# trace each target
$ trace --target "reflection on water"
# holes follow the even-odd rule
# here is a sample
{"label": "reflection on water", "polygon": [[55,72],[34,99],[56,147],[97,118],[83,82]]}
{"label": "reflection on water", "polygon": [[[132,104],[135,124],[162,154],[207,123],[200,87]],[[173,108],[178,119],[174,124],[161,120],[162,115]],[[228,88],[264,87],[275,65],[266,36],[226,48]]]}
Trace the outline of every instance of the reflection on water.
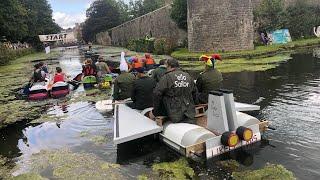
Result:
{"label": "reflection on water", "polygon": [[[267,162],[281,164],[293,172],[299,179],[315,179],[320,176],[320,152],[320,138],[319,134],[320,124],[320,86],[320,59],[316,59],[310,54],[293,55],[293,59],[275,69],[264,72],[248,72],[224,74],[224,88],[233,89],[238,102],[239,101],[259,104],[262,108],[258,118],[270,120],[277,131],[270,131],[267,135],[270,139],[259,144],[252,150],[241,150],[220,158],[232,158],[251,168],[259,168],[264,166]],[[139,175],[141,171],[149,171],[151,163],[174,160],[180,157],[160,143],[155,142],[154,137],[122,147],[117,153],[116,147],[112,144],[113,126],[112,116],[106,117],[98,113],[92,103],[83,102],[67,105],[62,102],[59,102],[48,110],[48,114],[53,114],[62,118],[57,122],[48,122],[32,127],[8,129],[1,132],[0,153],[9,157],[17,157],[20,164],[27,161],[29,155],[44,149],[58,149],[66,146],[77,152],[91,152],[109,162],[122,164],[125,172],[130,178]],[[75,76],[81,72],[81,61],[78,57],[78,51],[66,51],[59,61],[60,65],[68,75]],[[221,177],[225,172],[217,168],[213,161],[192,164],[200,176],[205,178],[214,176]],[[92,141],[92,136],[101,136],[106,137],[106,142],[97,146]],[[83,88],[79,88],[75,93],[83,93]]]}

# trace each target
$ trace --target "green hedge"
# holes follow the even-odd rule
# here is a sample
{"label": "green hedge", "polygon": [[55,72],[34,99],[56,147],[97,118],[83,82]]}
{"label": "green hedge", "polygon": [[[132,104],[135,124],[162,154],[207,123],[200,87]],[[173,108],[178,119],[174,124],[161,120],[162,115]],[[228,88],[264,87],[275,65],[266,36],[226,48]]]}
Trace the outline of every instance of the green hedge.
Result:
{"label": "green hedge", "polygon": [[175,47],[173,42],[169,39],[163,38],[155,39],[153,38],[149,39],[145,38],[147,39],[138,39],[132,40],[128,43],[127,48],[130,50],[138,52],[143,52],[154,53],[160,55],[166,54],[168,55],[173,51]]}
{"label": "green hedge", "polygon": [[154,39],[135,39],[131,40],[127,46],[128,49],[133,51],[140,52],[147,52],[152,53],[154,50]]}
{"label": "green hedge", "polygon": [[23,56],[30,54],[34,52],[34,50],[30,48],[28,49],[19,49],[15,50],[11,49],[8,49],[3,46],[0,45],[0,65],[4,65],[11,61],[12,60],[16,59]]}

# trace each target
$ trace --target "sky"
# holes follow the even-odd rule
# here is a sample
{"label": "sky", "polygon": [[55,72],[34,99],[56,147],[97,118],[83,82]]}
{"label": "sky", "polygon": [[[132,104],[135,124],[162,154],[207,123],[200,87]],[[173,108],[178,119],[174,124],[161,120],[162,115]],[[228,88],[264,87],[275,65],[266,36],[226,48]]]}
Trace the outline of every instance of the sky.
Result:
{"label": "sky", "polygon": [[75,23],[79,23],[84,22],[86,17],[85,15],[86,9],[90,7],[90,4],[95,0],[48,0],[53,10],[53,18],[57,24],[59,24],[62,28],[66,29],[71,27],[71,28],[75,26]]}

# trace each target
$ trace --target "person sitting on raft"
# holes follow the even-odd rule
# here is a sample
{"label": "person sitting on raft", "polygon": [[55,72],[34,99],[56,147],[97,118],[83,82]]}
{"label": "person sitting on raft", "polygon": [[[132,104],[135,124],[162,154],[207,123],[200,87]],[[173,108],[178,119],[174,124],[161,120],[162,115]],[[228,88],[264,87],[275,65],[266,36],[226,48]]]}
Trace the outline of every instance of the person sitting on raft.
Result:
{"label": "person sitting on raft", "polygon": [[97,74],[95,66],[94,66],[92,61],[91,59],[87,59],[85,62],[85,65],[83,67],[83,71],[82,69],[83,76],[96,76]]}
{"label": "person sitting on raft", "polygon": [[140,68],[136,69],[138,79],[134,81],[131,97],[133,103],[128,104],[128,106],[134,109],[141,110],[143,110],[147,108],[153,107],[153,95],[149,92],[153,92],[154,87],[155,89],[156,84],[155,80],[153,78],[149,77],[145,74],[145,68]]}
{"label": "person sitting on raft", "polygon": [[66,75],[63,73],[61,68],[60,67],[56,67],[56,71],[53,81],[53,83],[61,82],[65,82],[66,80]]}
{"label": "person sitting on raft", "polygon": [[134,57],[132,61],[131,73],[132,71],[136,71],[136,69],[141,68],[144,66],[143,62],[141,61],[142,60],[137,57]]}
{"label": "person sitting on raft", "polygon": [[45,78],[46,76],[44,71],[42,71],[41,66],[40,64],[35,64],[34,67],[34,69],[32,77],[30,78],[30,82],[34,83],[39,82],[44,82],[45,80]]}
{"label": "person sitting on raft", "polygon": [[154,100],[154,105],[153,116],[168,116],[170,120],[174,123],[186,122],[187,123],[195,123],[195,104],[197,100],[197,91],[196,86],[192,77],[187,73],[179,69],[179,64],[177,60],[173,59],[170,59],[166,62],[167,72],[160,80],[153,92]]}
{"label": "person sitting on raft", "polygon": [[128,65],[124,58],[122,58],[120,64],[120,70],[121,72],[119,76],[115,79],[114,83],[114,87],[113,98],[116,100],[123,100],[127,99],[131,97],[132,89],[135,78],[134,74],[128,73]]}
{"label": "person sitting on raft", "polygon": [[145,66],[147,71],[148,71],[154,68],[155,64],[155,62],[153,58],[152,59],[151,54],[147,53],[145,55]]}
{"label": "person sitting on raft", "polygon": [[165,76],[163,75],[167,72],[166,65],[165,67],[166,60],[160,60],[159,65],[161,65],[152,72],[152,76],[151,77],[158,83],[160,80],[162,76]]}
{"label": "person sitting on raft", "polygon": [[205,104],[208,103],[208,98],[209,92],[219,89],[222,87],[222,82],[223,80],[222,75],[215,67],[215,61],[217,60],[221,60],[221,56],[217,54],[215,54],[210,57],[205,55],[204,55],[200,57],[200,60],[205,62],[205,70],[201,73],[196,82],[196,84],[199,94],[199,103]]}
{"label": "person sitting on raft", "polygon": [[108,65],[107,64],[104,60],[104,59],[101,55],[98,59],[98,62],[96,64],[97,72],[97,76],[100,78],[107,74],[110,74],[111,72]]}

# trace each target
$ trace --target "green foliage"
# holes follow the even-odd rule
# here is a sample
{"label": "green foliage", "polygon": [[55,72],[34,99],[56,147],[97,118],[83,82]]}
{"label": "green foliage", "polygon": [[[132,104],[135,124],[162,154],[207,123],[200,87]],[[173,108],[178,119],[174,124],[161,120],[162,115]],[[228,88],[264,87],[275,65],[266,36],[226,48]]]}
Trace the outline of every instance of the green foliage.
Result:
{"label": "green foliage", "polygon": [[120,24],[121,24],[120,15],[120,11],[117,2],[114,0],[98,0],[93,2],[86,12],[87,20],[86,20],[82,31],[84,40],[87,41],[94,41],[95,37],[95,35],[103,31],[105,31]]}
{"label": "green foliage", "polygon": [[187,0],[174,0],[172,7],[171,13],[171,17],[181,29],[187,30],[187,11],[188,13],[187,6]]}
{"label": "green foliage", "polygon": [[285,9],[284,8],[284,4],[283,0],[262,0],[261,4],[260,5],[254,12],[254,20],[257,24],[258,28],[257,26],[259,32],[272,31],[278,29],[283,28],[282,17],[284,13]]}
{"label": "green foliage", "polygon": [[290,33],[293,38],[309,37],[313,35],[313,27],[320,25],[320,15],[319,17],[320,10],[320,6],[316,6],[307,4],[304,0],[299,0],[295,3],[291,4],[288,8],[284,8],[283,3],[284,5],[284,0],[263,0],[261,4],[254,12],[254,20],[256,24],[258,32],[264,32],[273,31],[278,29],[285,28],[289,29]]}
{"label": "green foliage", "polygon": [[159,38],[161,39],[156,39],[154,43],[154,52],[159,55],[168,54],[169,54],[173,51],[174,47],[174,43],[169,39],[163,38]]}
{"label": "green foliage", "polygon": [[53,21],[52,16],[52,10],[50,6],[46,0],[3,0],[0,4],[0,36],[6,36],[7,39],[11,41],[22,41],[31,42],[37,38],[37,35],[42,34],[56,33],[60,31],[60,27]]}
{"label": "green foliage", "polygon": [[133,51],[140,52],[147,52],[152,53],[154,50],[154,39],[132,39],[134,40],[130,40],[127,46],[128,49]]}
{"label": "green foliage", "polygon": [[247,180],[266,179],[275,179],[288,180],[292,180],[296,179],[293,174],[293,173],[284,168],[282,165],[272,165],[268,164],[265,168],[253,171],[234,172],[232,174],[234,179],[237,180]]}
{"label": "green foliage", "polygon": [[320,25],[320,6],[311,6],[306,3],[305,0],[299,0],[296,4],[288,7],[284,16],[284,21],[285,27],[289,29],[292,36],[296,38],[307,37],[313,36],[313,27],[318,26]]}
{"label": "green foliage", "polygon": [[1,45],[0,46],[0,65],[3,65],[7,63],[12,60],[16,59],[22,56],[24,56],[28,54],[30,54],[34,51],[31,49],[19,49],[15,50],[11,49],[8,49]]}
{"label": "green foliage", "polygon": [[163,6],[164,5],[164,1],[162,0],[137,0],[135,1],[131,0],[129,3],[129,9],[128,9],[130,13],[130,19],[136,18],[146,14],[155,10]]}

